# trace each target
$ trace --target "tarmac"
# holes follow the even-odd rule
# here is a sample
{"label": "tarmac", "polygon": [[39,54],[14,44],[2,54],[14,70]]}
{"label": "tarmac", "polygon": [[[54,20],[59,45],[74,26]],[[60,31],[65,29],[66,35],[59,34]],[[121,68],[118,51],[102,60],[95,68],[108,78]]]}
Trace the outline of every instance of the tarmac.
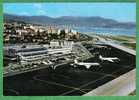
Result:
{"label": "tarmac", "polygon": [[[3,94],[6,96],[16,95],[25,96],[75,96],[84,95],[108,83],[126,73],[134,69],[135,69],[135,56],[118,49],[109,47],[112,49],[106,51],[102,50],[95,49],[91,52],[94,53],[98,51],[103,55],[120,57],[120,62],[116,63],[104,62],[102,62],[94,57],[88,59],[83,62],[91,62],[93,61],[100,62],[101,66],[100,67],[94,66],[93,66],[89,69],[87,69],[83,66],[73,67],[70,63],[61,65],[54,70],[52,68],[48,68],[32,71],[34,72],[29,72],[9,77],[5,77],[4,79],[3,90],[4,88]],[[114,87],[115,86],[111,87],[114,88]]]}

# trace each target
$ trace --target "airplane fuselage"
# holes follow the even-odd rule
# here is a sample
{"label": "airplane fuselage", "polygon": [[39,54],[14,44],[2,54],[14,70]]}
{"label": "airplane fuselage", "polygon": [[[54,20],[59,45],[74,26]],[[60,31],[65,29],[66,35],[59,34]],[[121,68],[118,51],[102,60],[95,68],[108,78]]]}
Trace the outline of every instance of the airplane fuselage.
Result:
{"label": "airplane fuselage", "polygon": [[76,65],[80,65],[84,66],[88,69],[92,66],[100,66],[100,64],[98,63],[90,63],[82,62],[78,62],[76,58],[74,61],[74,62]]}
{"label": "airplane fuselage", "polygon": [[114,62],[114,60],[121,60],[119,58],[115,57],[102,57],[100,54],[99,58],[100,60],[105,61]]}

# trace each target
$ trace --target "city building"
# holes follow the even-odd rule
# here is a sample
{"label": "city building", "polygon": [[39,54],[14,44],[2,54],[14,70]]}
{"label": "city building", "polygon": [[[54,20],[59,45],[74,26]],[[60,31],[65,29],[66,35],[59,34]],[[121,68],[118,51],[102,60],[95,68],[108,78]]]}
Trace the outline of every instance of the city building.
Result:
{"label": "city building", "polygon": [[[37,25],[21,23],[4,23],[4,34],[3,32],[4,43],[12,43],[10,44],[19,43],[44,43],[42,44],[46,43],[50,43],[49,42],[54,39],[73,41],[78,41],[80,37],[78,32],[75,30],[68,28],[59,28],[55,26],[51,27],[53,26],[45,27],[47,26]],[[52,43],[52,45],[56,45],[56,43]]]}
{"label": "city building", "polygon": [[59,30],[58,28],[53,27],[49,27],[47,30],[48,34],[57,34]]}

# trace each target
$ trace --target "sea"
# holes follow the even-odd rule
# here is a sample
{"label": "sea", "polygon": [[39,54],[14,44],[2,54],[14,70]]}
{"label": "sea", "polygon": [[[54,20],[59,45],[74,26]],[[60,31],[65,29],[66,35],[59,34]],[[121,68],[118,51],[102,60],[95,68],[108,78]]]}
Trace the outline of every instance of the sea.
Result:
{"label": "sea", "polygon": [[136,28],[129,29],[119,28],[104,28],[90,27],[73,27],[72,29],[76,30],[77,32],[84,33],[90,35],[94,33],[97,34],[114,35],[119,35],[132,36],[136,36]]}

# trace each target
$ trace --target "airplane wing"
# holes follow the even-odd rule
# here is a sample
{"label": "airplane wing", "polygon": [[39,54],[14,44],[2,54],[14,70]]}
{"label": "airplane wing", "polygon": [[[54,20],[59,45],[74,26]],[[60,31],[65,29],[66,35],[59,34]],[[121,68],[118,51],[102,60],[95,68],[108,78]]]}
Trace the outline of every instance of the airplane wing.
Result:
{"label": "airplane wing", "polygon": [[92,66],[89,64],[85,64],[87,65],[83,65],[88,69]]}
{"label": "airplane wing", "polygon": [[11,60],[16,60],[16,58],[12,58]]}
{"label": "airplane wing", "polygon": [[115,62],[111,59],[106,59],[110,62]]}
{"label": "airplane wing", "polygon": [[42,63],[46,65],[49,64],[47,62],[43,61]]}
{"label": "airplane wing", "polygon": [[120,58],[114,57],[112,58],[108,58],[114,60],[118,60]]}

